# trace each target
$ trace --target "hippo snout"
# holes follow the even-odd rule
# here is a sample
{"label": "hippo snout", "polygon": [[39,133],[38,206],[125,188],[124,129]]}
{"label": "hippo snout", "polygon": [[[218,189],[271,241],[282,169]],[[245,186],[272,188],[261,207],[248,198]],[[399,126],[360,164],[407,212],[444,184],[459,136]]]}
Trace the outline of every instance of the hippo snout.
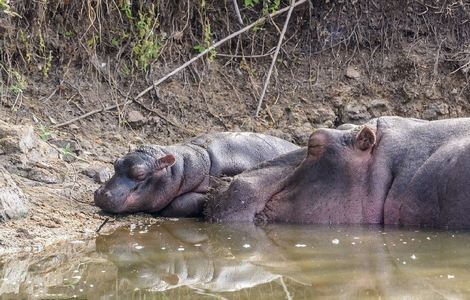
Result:
{"label": "hippo snout", "polygon": [[94,199],[95,205],[99,207],[103,210],[108,212],[117,213],[121,210],[119,208],[114,202],[113,195],[111,191],[107,190],[103,187],[99,187],[94,193]]}
{"label": "hippo snout", "polygon": [[[104,190],[103,187],[99,187],[94,193],[94,201],[97,206],[101,208],[102,208],[103,203],[107,200],[105,198],[108,196],[102,191]],[[109,199],[108,200],[109,202]]]}

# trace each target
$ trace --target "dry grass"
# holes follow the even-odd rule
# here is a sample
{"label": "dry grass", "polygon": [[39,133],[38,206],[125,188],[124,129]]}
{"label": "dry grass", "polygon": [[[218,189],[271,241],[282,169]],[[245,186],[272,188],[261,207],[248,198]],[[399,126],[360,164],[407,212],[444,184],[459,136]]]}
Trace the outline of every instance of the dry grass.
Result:
{"label": "dry grass", "polygon": [[[0,83],[2,99],[7,99],[13,108],[21,104],[22,93],[28,88],[28,80],[55,78],[59,81],[71,68],[92,74],[101,80],[105,79],[112,87],[123,81],[147,81],[155,75],[161,76],[166,69],[158,67],[171,65],[185,61],[218,40],[241,27],[231,1],[205,0],[198,1],[180,0],[173,1],[115,0],[44,0],[38,1],[20,0],[11,2],[8,10],[1,6],[0,19]],[[449,72],[463,72],[468,75],[470,60],[470,5],[468,1],[456,0],[404,0],[398,1],[349,0],[345,1],[317,1],[309,3],[308,9],[296,11],[281,54],[284,60],[296,61],[297,55],[307,53],[312,57],[320,53],[330,52],[334,62],[341,65],[348,64],[360,49],[370,49],[371,60],[377,52],[392,51],[403,42],[419,42],[428,47],[436,47],[437,63],[445,63]],[[284,21],[280,18],[271,21],[233,40],[215,53],[209,54],[208,59],[220,59],[248,69],[254,60],[269,64],[270,55],[278,39],[278,24]],[[240,4],[242,16],[246,24],[266,13],[270,0],[248,8]],[[192,69],[184,76],[185,80],[200,80],[197,70]],[[350,53],[349,58],[339,54],[346,51]],[[288,5],[290,1],[281,1],[281,7]]]}

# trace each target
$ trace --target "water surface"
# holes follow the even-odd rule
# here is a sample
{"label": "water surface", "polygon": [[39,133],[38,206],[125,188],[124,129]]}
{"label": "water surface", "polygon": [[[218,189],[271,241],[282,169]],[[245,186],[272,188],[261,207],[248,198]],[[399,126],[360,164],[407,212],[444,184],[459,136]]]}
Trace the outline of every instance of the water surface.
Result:
{"label": "water surface", "polygon": [[257,226],[246,224],[231,225],[209,224],[191,220],[166,220],[150,225],[135,225],[119,229],[112,234],[98,236],[96,240],[68,242],[53,251],[29,255],[13,260],[0,259],[0,299],[234,299],[319,299],[323,298],[364,299],[391,299],[409,297],[415,299],[470,299],[470,233],[460,232],[352,226],[321,226],[277,225]]}

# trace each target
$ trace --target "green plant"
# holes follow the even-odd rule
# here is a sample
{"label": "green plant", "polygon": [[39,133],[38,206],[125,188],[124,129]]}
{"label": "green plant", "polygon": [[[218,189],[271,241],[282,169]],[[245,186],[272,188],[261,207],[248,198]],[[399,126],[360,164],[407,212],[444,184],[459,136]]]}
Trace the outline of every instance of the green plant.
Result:
{"label": "green plant", "polygon": [[52,136],[53,132],[51,131],[43,125],[41,124],[38,129],[39,129],[39,136],[42,141],[47,142]]}
{"label": "green plant", "polygon": [[39,54],[42,59],[43,57],[44,62],[41,66],[41,70],[44,78],[47,78],[52,65],[52,60],[53,56],[52,55],[52,51],[47,51],[46,45],[41,33],[40,31],[39,33]]}
{"label": "green plant", "polygon": [[[280,9],[281,0],[264,0],[263,3],[263,15],[265,15],[269,13],[272,13]],[[244,0],[243,5],[244,3],[244,7],[251,8],[260,3],[261,3],[261,0]]]}
{"label": "green plant", "polygon": [[[193,47],[199,54],[209,48],[212,44],[212,35],[211,28],[210,24],[208,20],[206,20],[203,27],[203,39],[202,44],[198,44]],[[216,49],[211,49],[213,50],[209,51],[208,56],[209,60],[212,61],[215,59],[216,55]]]}
{"label": "green plant", "polygon": [[29,63],[32,61],[32,57],[33,57],[29,41],[26,37],[26,36],[23,30],[20,29],[19,32],[18,38],[24,49],[24,55],[27,63]]}
{"label": "green plant", "polygon": [[126,16],[129,20],[133,19],[131,7],[130,2],[126,0],[121,6],[120,9]]}
{"label": "green plant", "polygon": [[120,69],[121,73],[125,76],[129,76],[131,73],[131,71],[127,64],[124,64]]}
{"label": "green plant", "polygon": [[153,28],[157,26],[156,19],[153,13],[146,14],[139,11],[139,16],[138,20],[135,24],[137,31],[137,39],[134,44],[132,48],[132,52],[134,56],[136,66],[142,70],[146,70],[152,61],[156,59],[160,55],[161,44],[162,40],[155,33]]}
{"label": "green plant", "polygon": [[42,69],[43,76],[46,78],[48,77],[51,67],[52,63],[52,57],[53,59],[52,52],[53,51],[49,51],[48,55],[44,57],[45,61],[44,60],[44,65]]}
{"label": "green plant", "polygon": [[[273,13],[279,10],[281,4],[281,0],[263,0],[263,5],[262,14],[265,16],[271,13]],[[243,5],[248,8],[251,8],[260,3],[261,3],[261,0],[244,0]],[[254,32],[260,31],[263,27],[264,25],[264,21],[259,23],[251,29]]]}
{"label": "green plant", "polygon": [[71,31],[65,31],[64,34],[64,36],[68,38],[72,38],[76,36],[75,32]]}
{"label": "green plant", "polygon": [[14,83],[10,85],[9,89],[13,94],[18,95],[22,94],[26,88],[27,87],[27,83],[26,80],[23,75],[22,75],[18,72],[14,70],[13,69],[10,73],[14,80]]}
{"label": "green plant", "polygon": [[97,37],[94,33],[93,36],[87,40],[87,45],[89,49],[94,49],[98,43],[98,35]]}
{"label": "green plant", "polygon": [[281,0],[272,0],[274,1],[269,1],[269,5],[268,5],[270,13],[273,13],[280,9]]}
{"label": "green plant", "polygon": [[0,0],[0,12],[1,12],[5,13],[11,16],[20,17],[16,12],[12,11],[10,6],[7,2],[6,0]]}
{"label": "green plant", "polygon": [[59,151],[63,160],[67,161],[74,157],[75,156],[72,151],[69,143],[68,143],[63,147],[62,147]]}
{"label": "green plant", "polygon": [[251,8],[257,4],[260,3],[261,0],[244,0],[244,6],[248,8]]}

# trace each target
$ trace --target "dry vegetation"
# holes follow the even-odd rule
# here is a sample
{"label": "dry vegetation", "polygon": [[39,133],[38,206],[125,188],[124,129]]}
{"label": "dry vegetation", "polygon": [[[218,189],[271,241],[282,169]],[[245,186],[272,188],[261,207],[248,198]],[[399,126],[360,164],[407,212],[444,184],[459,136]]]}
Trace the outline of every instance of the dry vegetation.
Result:
{"label": "dry vegetation", "polygon": [[[15,111],[21,107],[23,95],[37,89],[32,81],[40,81],[55,87],[47,98],[57,97],[66,90],[77,89],[70,78],[76,78],[76,72],[108,85],[114,98],[134,97],[140,89],[198,53],[207,49],[210,45],[242,27],[232,1],[168,1],[118,0],[14,1],[0,0],[0,34],[1,38],[0,71],[3,103]],[[343,67],[359,61],[370,75],[371,68],[380,68],[386,54],[403,50],[403,44],[418,44],[435,52],[434,77],[462,72],[467,76],[470,65],[470,4],[465,0],[351,1],[310,1],[296,9],[284,43],[278,65],[294,68],[299,61],[307,58],[311,77],[300,79],[315,82],[322,68]],[[209,52],[205,62],[189,68],[178,77],[184,85],[203,82],[211,62],[216,60],[227,79],[233,82],[243,80],[229,71],[239,68],[250,81],[262,80],[264,73],[259,63],[266,65],[274,51],[283,16],[275,20],[269,20],[231,40],[220,48]],[[269,0],[245,0],[240,3],[242,22],[248,24],[269,13],[289,5],[289,1]],[[252,97],[259,97],[259,89],[252,83]],[[159,91],[154,91],[152,98],[157,101]],[[323,58],[326,54],[330,60],[319,61],[314,58]],[[296,73],[291,80],[299,79]]]}

